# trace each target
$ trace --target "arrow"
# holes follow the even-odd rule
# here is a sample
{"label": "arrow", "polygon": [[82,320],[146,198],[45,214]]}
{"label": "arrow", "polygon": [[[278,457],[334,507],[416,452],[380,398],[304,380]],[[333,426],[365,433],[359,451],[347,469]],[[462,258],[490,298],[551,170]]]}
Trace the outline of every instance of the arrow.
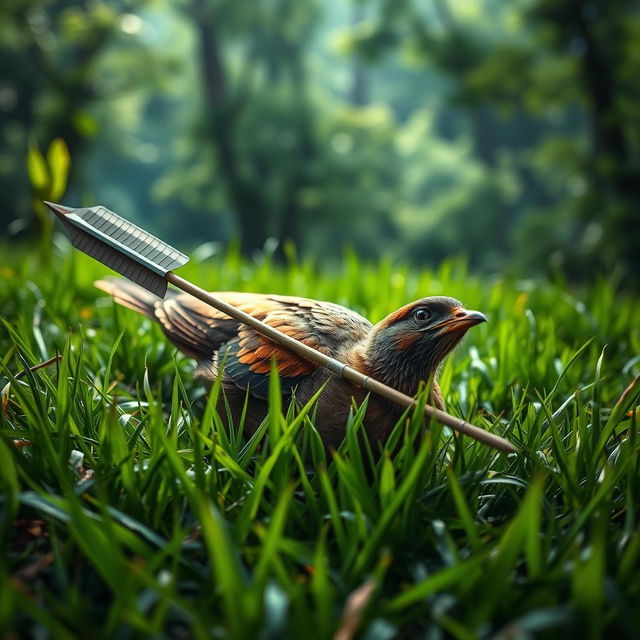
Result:
{"label": "arrow", "polygon": [[[251,327],[273,341],[340,376],[405,408],[414,407],[416,403],[415,399],[363,374],[347,365],[316,350],[217,298],[201,288],[175,274],[173,270],[185,265],[189,258],[171,246],[103,206],[80,208],[69,208],[56,203],[45,202],[51,211],[61,220],[73,246],[160,297],[164,297],[169,283],[244,324]],[[452,429],[502,451],[512,453],[517,451],[514,445],[507,440],[429,405],[424,406],[425,415]]]}

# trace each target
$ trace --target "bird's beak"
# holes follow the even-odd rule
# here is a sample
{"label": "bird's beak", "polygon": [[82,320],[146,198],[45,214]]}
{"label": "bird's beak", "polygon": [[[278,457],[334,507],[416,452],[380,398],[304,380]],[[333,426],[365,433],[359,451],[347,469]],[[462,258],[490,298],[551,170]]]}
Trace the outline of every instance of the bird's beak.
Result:
{"label": "bird's beak", "polygon": [[471,327],[484,322],[488,322],[486,317],[482,312],[457,308],[452,311],[452,316],[432,328],[433,329],[440,329],[439,334],[440,335],[456,331],[465,331]]}

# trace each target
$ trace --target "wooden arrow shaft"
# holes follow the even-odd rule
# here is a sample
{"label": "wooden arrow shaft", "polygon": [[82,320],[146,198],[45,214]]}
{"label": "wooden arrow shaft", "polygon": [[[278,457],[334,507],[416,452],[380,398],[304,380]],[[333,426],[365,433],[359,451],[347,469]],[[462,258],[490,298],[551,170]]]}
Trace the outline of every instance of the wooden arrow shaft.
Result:
{"label": "wooden arrow shaft", "polygon": [[[415,399],[392,388],[291,337],[283,332],[266,324],[252,316],[217,298],[206,291],[172,272],[168,272],[164,278],[176,287],[248,326],[299,355],[362,387],[379,395],[404,408],[413,407],[416,403]],[[516,452],[515,446],[507,440],[429,405],[425,405],[425,415],[457,431],[504,452]]]}

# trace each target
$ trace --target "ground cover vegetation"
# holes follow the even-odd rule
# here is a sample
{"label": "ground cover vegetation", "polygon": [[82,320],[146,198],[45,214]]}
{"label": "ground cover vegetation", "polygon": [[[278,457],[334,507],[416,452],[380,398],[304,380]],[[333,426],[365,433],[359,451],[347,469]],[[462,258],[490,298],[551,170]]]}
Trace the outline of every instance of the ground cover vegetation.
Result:
{"label": "ground cover vegetation", "polygon": [[638,637],[640,573],[638,394],[640,390],[640,302],[621,292],[614,275],[574,289],[563,283],[473,276],[462,261],[446,261],[438,268],[418,271],[392,262],[365,263],[350,252],[335,270],[290,256],[282,263],[263,253],[250,262],[234,251],[189,264],[182,273],[207,288],[291,293],[344,303],[376,320],[403,303],[427,294],[449,294],[486,313],[491,322],[474,329],[444,366],[440,380],[450,411],[516,441],[521,452],[506,456],[433,425],[426,432],[419,414],[407,414],[376,461],[357,442],[363,408],[354,407],[341,450],[326,457],[313,424],[313,405],[290,411],[280,405],[277,378],[271,379],[270,415],[252,439],[224,430],[214,409],[217,388],[209,395],[192,377],[192,365],[173,350],[152,322],[114,304],[91,286],[106,270],[56,239],[54,255],[23,254],[4,245],[0,286],[0,385],[3,389],[0,422],[0,627],[10,635],[39,637],[290,638],[428,638]]}

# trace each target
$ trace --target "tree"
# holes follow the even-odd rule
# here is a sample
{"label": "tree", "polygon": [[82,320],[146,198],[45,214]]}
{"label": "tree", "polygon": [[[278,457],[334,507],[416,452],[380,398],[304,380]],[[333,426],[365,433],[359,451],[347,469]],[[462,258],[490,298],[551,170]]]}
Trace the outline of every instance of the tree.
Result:
{"label": "tree", "polygon": [[[29,183],[26,178],[26,163],[29,143],[47,148],[55,138],[63,140],[73,160],[70,178],[71,187],[76,189],[82,180],[83,157],[90,139],[100,129],[91,112],[92,105],[136,88],[149,77],[151,69],[142,55],[143,46],[130,29],[131,22],[143,2],[94,2],[82,5],[61,0],[38,2],[31,0],[15,0],[3,4],[0,13],[0,57],[3,61],[5,108],[0,110],[0,137],[17,161],[0,167],[0,186],[5,204],[0,215],[2,227],[17,218],[30,221],[32,207]],[[116,66],[111,59],[106,69],[103,59],[117,49],[120,57]]]}
{"label": "tree", "polygon": [[[198,38],[203,99],[203,119],[216,155],[217,167],[223,178],[227,200],[235,215],[244,250],[250,252],[261,249],[268,236],[287,237],[300,242],[300,218],[299,195],[311,180],[308,167],[313,164],[315,149],[312,106],[309,100],[305,66],[305,56],[316,10],[315,3],[284,0],[262,6],[252,2],[193,0],[190,10]],[[259,138],[247,139],[246,121],[262,116],[254,111],[257,104],[263,107],[281,109],[288,117],[279,123],[274,112],[271,122],[278,130],[271,135],[272,141],[280,141],[279,148],[264,148]],[[251,128],[260,128],[259,123],[253,122]]]}
{"label": "tree", "polygon": [[[494,205],[501,213],[497,236],[486,238],[490,250],[496,241],[505,256],[513,253],[523,265],[546,265],[550,256],[576,276],[622,263],[631,276],[640,270],[640,216],[636,213],[640,194],[639,115],[629,106],[637,100],[640,18],[636,2],[618,0],[607,4],[575,0],[537,0],[532,2],[496,3],[491,0],[470,7],[467,2],[436,0],[428,7],[410,0],[374,0],[370,5],[376,11],[367,30],[354,31],[354,49],[358,55],[374,61],[390,51],[410,52],[413,65],[436,69],[451,81],[448,98],[442,107],[445,111],[462,107],[467,114],[475,154],[487,168],[485,187],[494,186]],[[475,213],[473,202],[467,202],[467,215],[460,216],[459,237],[465,242],[468,229],[462,221]],[[504,177],[515,186],[515,200],[503,192]],[[448,114],[435,134],[446,135]],[[505,163],[514,169],[501,177]]]}

